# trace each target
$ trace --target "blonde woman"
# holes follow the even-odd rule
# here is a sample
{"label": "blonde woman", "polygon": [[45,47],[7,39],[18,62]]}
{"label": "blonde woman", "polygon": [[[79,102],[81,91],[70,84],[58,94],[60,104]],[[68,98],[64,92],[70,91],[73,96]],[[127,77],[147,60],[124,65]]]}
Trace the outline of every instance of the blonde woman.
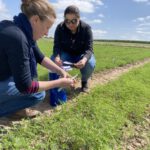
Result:
{"label": "blonde woman", "polygon": [[[22,115],[32,116],[36,114],[32,111],[29,111],[29,109],[24,109],[34,105],[42,101],[45,97],[45,91],[52,88],[59,87],[73,86],[74,82],[65,71],[52,62],[49,58],[45,57],[39,49],[36,43],[37,40],[47,34],[49,29],[53,24],[55,20],[56,16],[55,12],[48,0],[22,0],[21,9],[21,13],[13,18],[13,21],[9,21],[5,20],[0,22],[0,68],[0,117],[3,116],[10,115],[16,112],[17,115]],[[37,66],[36,68],[37,63],[50,70],[59,74],[63,78],[53,81],[37,81]]]}

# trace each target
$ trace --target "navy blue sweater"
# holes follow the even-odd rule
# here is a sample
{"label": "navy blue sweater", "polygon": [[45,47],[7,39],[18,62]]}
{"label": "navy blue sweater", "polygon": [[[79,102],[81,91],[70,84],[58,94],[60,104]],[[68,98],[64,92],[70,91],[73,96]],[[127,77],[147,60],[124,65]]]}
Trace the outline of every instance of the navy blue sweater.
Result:
{"label": "navy blue sweater", "polygon": [[57,27],[55,33],[54,42],[54,46],[53,53],[55,57],[61,54],[61,50],[62,51],[66,52],[74,56],[78,56],[82,55],[88,59],[90,58],[93,52],[93,37],[92,33],[91,28],[89,25],[82,21],[80,21],[79,25],[75,34],[72,34],[71,32],[66,26],[64,22],[60,23]]}
{"label": "navy blue sweater", "polygon": [[[31,75],[29,60],[29,44],[27,39],[25,35],[21,29],[16,26],[13,22],[9,21],[4,21],[0,22],[0,81],[6,80],[7,79],[11,76],[13,76],[16,86],[20,92],[24,92],[30,88],[32,84],[32,80]],[[34,53],[37,63],[41,63],[44,57],[44,56],[36,46],[36,50],[35,48]]]}

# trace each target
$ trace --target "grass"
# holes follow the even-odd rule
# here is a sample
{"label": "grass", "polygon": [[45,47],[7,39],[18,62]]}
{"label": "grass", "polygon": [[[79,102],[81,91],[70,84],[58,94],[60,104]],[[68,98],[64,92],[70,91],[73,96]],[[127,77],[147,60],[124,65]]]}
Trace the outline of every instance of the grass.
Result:
{"label": "grass", "polygon": [[[142,60],[145,58],[146,58],[150,57],[150,52],[149,48],[128,47],[109,45],[111,44],[106,45],[106,43],[105,41],[105,45],[101,44],[94,44],[94,51],[97,63],[96,64],[95,72],[103,71],[107,69],[113,68],[131,63],[137,62],[138,60]],[[53,46],[52,41],[51,41],[47,39],[44,39],[39,41],[39,46],[45,55],[49,57],[52,53]],[[43,80],[48,79],[48,72],[47,70],[40,66],[38,66],[40,80]],[[76,71],[72,74],[76,74],[78,72]]]}
{"label": "grass", "polygon": [[96,71],[101,71],[107,69],[114,68],[120,66],[122,66],[127,64],[137,62],[135,61],[141,60],[145,58],[150,57],[150,53],[149,49],[144,48],[128,47],[117,46],[109,45],[99,45],[95,44],[94,46],[95,54],[97,62],[98,62],[96,67]]}
{"label": "grass", "polygon": [[88,150],[95,150],[99,149],[104,150],[109,150],[114,149],[115,146],[120,147],[120,140],[122,136],[122,128],[131,124],[136,124],[141,121],[146,107],[149,103],[150,91],[149,93],[150,85],[150,80],[149,76],[150,72],[150,63],[141,68],[135,69],[124,75],[117,80],[103,86],[98,86],[91,91],[90,95],[81,95],[72,101],[72,103],[63,105],[61,111],[56,112],[50,117],[43,116],[35,120],[23,120],[20,126],[14,126],[13,131],[11,131],[6,135],[5,135],[1,141],[1,148],[8,149],[24,149],[28,150],[37,149],[65,150],[75,150],[79,149]]}
{"label": "grass", "polygon": [[[53,113],[51,117],[41,116],[33,120],[23,120],[18,124],[13,126],[12,130],[8,130],[8,133],[2,137],[0,144],[0,149],[32,150],[33,149],[39,150],[43,149],[60,150],[96,150],[100,149],[105,150],[109,150],[114,149],[115,146],[120,147],[121,139],[123,135],[123,130],[124,126],[135,124],[141,121],[147,105],[150,104],[149,100],[150,94],[149,90],[150,88],[150,64],[146,64],[143,68],[135,69],[117,80],[110,83],[104,86],[98,86],[92,90],[89,95],[80,95],[70,103],[67,103],[63,105],[61,110]],[[135,62],[150,57],[150,50],[145,48],[125,47],[119,46],[94,44],[94,50],[97,62],[96,71],[97,72]],[[52,42],[47,39],[45,39],[38,42],[40,47],[46,56],[52,55]],[[46,70],[38,66],[40,79],[46,79],[48,75]]]}

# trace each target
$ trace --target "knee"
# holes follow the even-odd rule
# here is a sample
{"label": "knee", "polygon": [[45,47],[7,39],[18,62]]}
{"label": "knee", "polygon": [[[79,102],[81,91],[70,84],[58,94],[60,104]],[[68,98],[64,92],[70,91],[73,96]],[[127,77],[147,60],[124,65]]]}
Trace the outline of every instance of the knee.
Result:
{"label": "knee", "polygon": [[47,92],[44,91],[40,92],[37,98],[40,102],[41,101],[45,99],[46,93]]}
{"label": "knee", "polygon": [[93,61],[89,60],[86,65],[85,68],[87,68],[93,70],[94,69],[96,64],[95,60],[91,60]]}
{"label": "knee", "polygon": [[91,68],[95,68],[96,62],[94,55],[93,54],[89,60],[89,62],[88,62],[91,67]]}
{"label": "knee", "polygon": [[88,65],[89,67],[87,68],[91,68],[93,70],[95,67],[95,62],[89,62]]}
{"label": "knee", "polygon": [[94,58],[90,58],[86,64],[85,67],[80,70],[82,75],[86,76],[90,76],[93,72],[94,71],[96,62],[95,63],[95,58],[93,57]]}
{"label": "knee", "polygon": [[39,92],[32,95],[32,98],[35,102],[39,103],[37,102],[43,101],[46,95],[46,92],[44,91],[40,92]]}

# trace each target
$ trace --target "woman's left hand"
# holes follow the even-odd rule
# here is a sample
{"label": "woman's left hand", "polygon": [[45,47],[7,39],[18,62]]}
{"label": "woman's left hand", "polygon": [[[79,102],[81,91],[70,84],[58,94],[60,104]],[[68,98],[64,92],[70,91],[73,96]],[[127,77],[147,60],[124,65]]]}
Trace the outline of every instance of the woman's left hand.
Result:
{"label": "woman's left hand", "polygon": [[75,67],[79,69],[82,69],[85,65],[87,61],[87,58],[83,57],[85,58],[82,59],[78,62],[74,64]]}
{"label": "woman's left hand", "polygon": [[62,69],[61,71],[61,75],[60,73],[61,77],[66,78],[71,78],[71,75],[67,72]]}

